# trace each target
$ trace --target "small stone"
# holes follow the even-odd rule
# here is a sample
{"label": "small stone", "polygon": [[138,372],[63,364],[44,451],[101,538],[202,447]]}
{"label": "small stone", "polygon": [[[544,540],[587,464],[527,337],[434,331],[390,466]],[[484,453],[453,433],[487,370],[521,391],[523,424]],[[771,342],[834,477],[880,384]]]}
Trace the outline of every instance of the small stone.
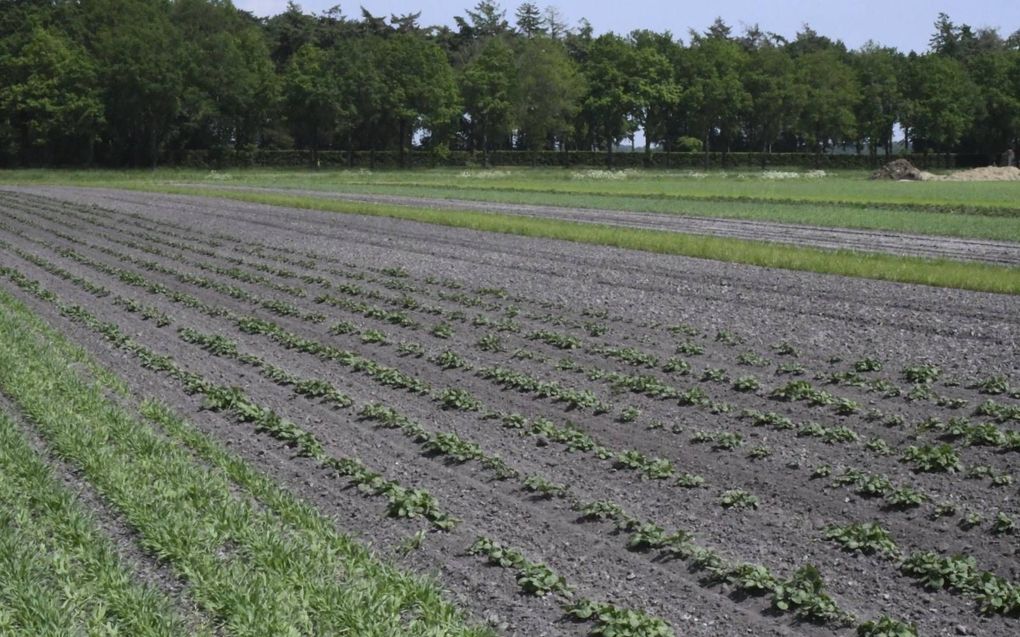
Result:
{"label": "small stone", "polygon": [[971,634],[969,628],[963,624],[955,626],[955,631],[957,635],[967,635]]}

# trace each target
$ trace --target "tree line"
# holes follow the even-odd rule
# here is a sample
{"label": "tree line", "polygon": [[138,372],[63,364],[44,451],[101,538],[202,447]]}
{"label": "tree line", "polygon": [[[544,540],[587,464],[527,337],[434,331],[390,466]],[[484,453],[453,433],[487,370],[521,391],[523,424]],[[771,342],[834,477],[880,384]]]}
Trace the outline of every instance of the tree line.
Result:
{"label": "tree line", "polygon": [[721,20],[684,38],[652,30],[597,34],[585,19],[570,28],[557,10],[525,2],[509,13],[493,0],[483,0],[447,26],[422,26],[419,13],[379,17],[364,9],[354,18],[337,8],[311,15],[292,3],[279,15],[261,19],[234,7],[229,0],[0,0],[0,163],[7,165],[152,165],[177,151],[275,149],[405,151],[413,147],[441,155],[455,149],[485,154],[494,150],[594,150],[608,153],[640,130],[647,141],[644,151],[852,152],[891,155],[898,126],[913,152],[957,152],[997,156],[1020,138],[1020,29],[1007,37],[993,29],[976,29],[939,14],[928,51],[906,53],[871,42],[856,51],[805,26],[792,40],[753,26],[738,34]]}

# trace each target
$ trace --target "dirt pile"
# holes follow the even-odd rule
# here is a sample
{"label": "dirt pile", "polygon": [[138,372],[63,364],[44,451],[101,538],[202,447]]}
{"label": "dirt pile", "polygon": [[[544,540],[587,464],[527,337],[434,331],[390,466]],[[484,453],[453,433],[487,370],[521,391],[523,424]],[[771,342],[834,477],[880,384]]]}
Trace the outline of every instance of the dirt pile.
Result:
{"label": "dirt pile", "polygon": [[896,159],[872,173],[871,180],[893,180],[900,181],[904,180],[917,181],[923,180],[925,175],[909,161],[905,159]]}
{"label": "dirt pile", "polygon": [[943,176],[936,176],[935,180],[946,181],[1020,181],[1020,168],[1009,166],[998,167],[994,166],[989,166],[956,172]]}

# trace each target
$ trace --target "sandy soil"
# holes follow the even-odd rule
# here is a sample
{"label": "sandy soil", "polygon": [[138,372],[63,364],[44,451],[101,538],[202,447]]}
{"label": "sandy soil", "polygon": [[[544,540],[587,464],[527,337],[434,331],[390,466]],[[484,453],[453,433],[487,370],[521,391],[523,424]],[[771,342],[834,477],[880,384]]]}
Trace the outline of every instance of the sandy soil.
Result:
{"label": "sandy soil", "polygon": [[[850,635],[853,630],[802,623],[770,611],[768,598],[743,597],[681,561],[626,549],[627,537],[605,523],[584,522],[562,499],[541,499],[524,491],[519,480],[498,480],[476,462],[450,465],[396,431],[376,427],[355,415],[360,405],[379,400],[416,419],[431,431],[453,431],[521,472],[564,484],[582,501],[610,498],[643,520],[694,532],[697,542],[733,560],[760,563],[785,576],[807,561],[818,566],[839,606],[863,619],[885,614],[918,623],[922,634],[1014,635],[1020,627],[1015,619],[979,616],[973,600],[948,592],[925,592],[887,560],[844,552],[822,537],[827,525],[880,520],[904,552],[927,550],[973,555],[980,567],[1016,582],[1020,575],[1016,537],[991,534],[987,523],[999,512],[1017,516],[1016,486],[997,487],[959,474],[918,474],[899,458],[908,446],[939,442],[938,432],[914,428],[925,419],[967,416],[988,397],[967,385],[992,375],[1019,376],[1020,306],[1014,297],[824,276],[451,229],[388,219],[328,214],[192,197],[50,188],[31,194],[0,194],[0,240],[108,288],[113,293],[101,299],[9,251],[0,252],[0,264],[16,269],[122,329],[142,344],[219,383],[242,385],[250,395],[317,435],[334,454],[355,455],[387,476],[429,491],[462,523],[449,533],[429,533],[422,547],[401,558],[395,550],[422,525],[385,517],[385,507],[272,440],[202,408],[199,401],[45,304],[7,286],[130,382],[139,394],[167,399],[209,432],[403,566],[433,574],[474,616],[514,635],[583,634],[590,626],[566,621],[554,601],[520,595],[510,571],[488,567],[464,551],[479,533],[518,547],[533,561],[544,561],[574,584],[579,594],[647,611],[668,620],[680,635]],[[469,412],[440,409],[434,398],[381,386],[366,376],[239,331],[235,324],[140,289],[67,257],[67,250],[197,297],[209,305],[270,320],[301,336],[349,349],[442,388],[463,388],[494,410],[574,423],[612,451],[635,450],[706,478],[703,489],[682,489],[668,480],[643,480],[638,473]],[[182,326],[231,337],[242,349],[297,375],[326,379],[354,399],[355,407],[341,410],[294,394],[233,359],[216,357],[177,338]],[[822,380],[868,355],[883,361],[883,371],[861,374],[908,393],[900,368],[926,360],[944,371],[932,391],[968,403],[951,410],[931,398],[916,401]],[[894,511],[811,473],[822,464],[865,469],[927,494],[932,501],[909,511]],[[593,393],[613,406],[601,415],[497,386],[477,370],[497,365]],[[727,412],[624,391],[604,378],[613,373],[650,376],[681,389],[698,387]],[[755,425],[739,415],[745,409],[777,412],[797,423],[812,421],[855,431],[859,440],[841,445]],[[422,327],[406,328],[314,301],[345,283],[359,286],[359,299],[389,310],[401,308]],[[773,400],[768,393],[796,377],[860,405],[860,411],[840,416],[833,408]],[[321,323],[273,314],[261,306],[191,282],[200,276],[329,317]],[[954,442],[964,468],[984,465],[999,473],[1016,473],[1017,453]],[[166,312],[173,324],[162,329],[112,303],[119,294]],[[333,335],[328,328],[340,319],[385,333],[389,344],[365,344],[357,334]],[[721,492],[736,487],[758,495],[760,508],[740,512],[720,507]],[[740,433],[745,443],[731,452],[692,442],[695,432]],[[631,365],[607,353],[609,348],[631,348],[659,359],[659,366]],[[428,359],[445,350],[459,354],[471,368],[442,370]],[[667,374],[660,367],[679,348],[693,369],[689,375]],[[531,336],[550,331],[577,339],[580,347],[562,350]],[[902,416],[903,425],[888,427],[865,417],[867,409]],[[502,338],[504,352],[481,351],[474,343],[491,332]],[[929,516],[937,502],[955,502],[958,516],[934,520]],[[730,382],[750,374],[760,379],[760,390],[739,393]],[[967,531],[956,524],[964,511],[980,513],[986,522]],[[419,342],[428,354],[420,359],[399,354],[399,342]],[[763,368],[740,364],[746,351],[770,360]],[[428,329],[442,320],[452,326],[453,336],[441,339]],[[189,279],[140,267],[154,260]],[[634,422],[619,421],[625,406],[641,411]],[[745,455],[759,445],[772,454],[755,461]],[[888,455],[867,444],[878,436],[888,444]],[[500,320],[517,324],[518,331],[494,332]],[[802,368],[798,377],[780,373],[779,364]],[[1016,399],[996,394],[996,401],[1017,405]]]}

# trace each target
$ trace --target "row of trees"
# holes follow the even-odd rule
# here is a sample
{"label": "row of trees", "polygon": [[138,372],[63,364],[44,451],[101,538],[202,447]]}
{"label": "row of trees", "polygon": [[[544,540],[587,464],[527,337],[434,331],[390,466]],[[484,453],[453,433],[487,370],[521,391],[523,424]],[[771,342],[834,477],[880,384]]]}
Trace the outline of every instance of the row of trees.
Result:
{"label": "row of trees", "polygon": [[227,0],[3,0],[0,11],[0,163],[149,165],[178,150],[271,148],[400,150],[416,146],[441,154],[450,149],[578,149],[607,151],[642,130],[647,150],[731,150],[824,152],[837,147],[873,154],[890,153],[898,125],[914,151],[981,153],[992,156],[1016,144],[1020,135],[1020,30],[1006,38],[993,29],[976,30],[939,15],[928,52],[906,53],[871,43],[855,51],[806,27],[793,40],[752,27],[737,35],[721,20],[683,40],[667,32],[640,30],[627,35],[595,34],[586,20],[569,29],[556,10],[524,2],[510,16],[494,1],[484,0],[448,26],[422,27],[416,14],[381,18],[363,9],[357,19],[344,16],[338,8],[312,16],[293,3],[280,15],[260,19],[237,9]]}

